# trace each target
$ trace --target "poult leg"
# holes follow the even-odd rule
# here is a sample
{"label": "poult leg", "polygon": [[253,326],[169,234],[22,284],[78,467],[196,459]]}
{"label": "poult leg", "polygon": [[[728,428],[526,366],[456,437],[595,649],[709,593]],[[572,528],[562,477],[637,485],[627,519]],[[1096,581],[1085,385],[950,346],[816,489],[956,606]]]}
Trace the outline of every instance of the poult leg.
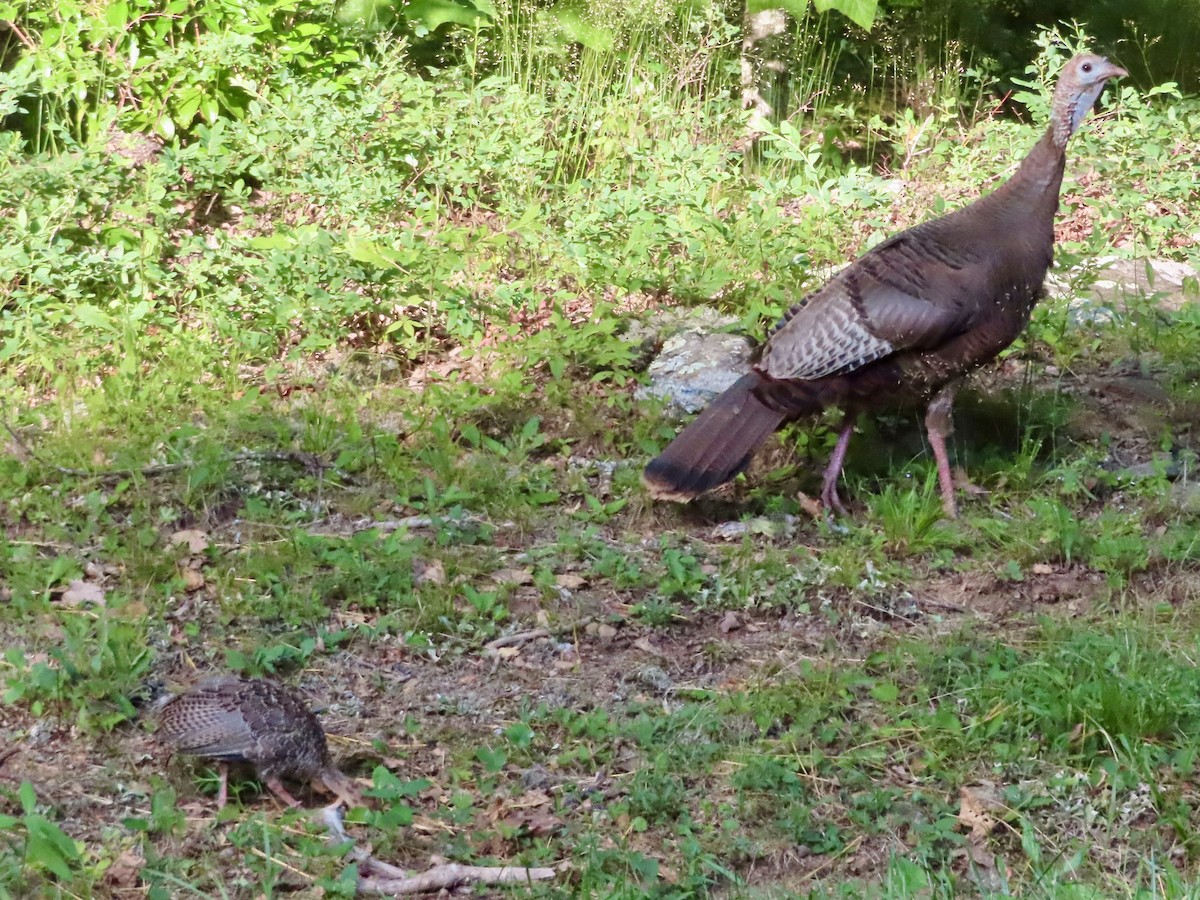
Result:
{"label": "poult leg", "polygon": [[331,765],[323,770],[320,776],[320,783],[330,792],[334,794],[349,808],[363,805],[364,801],[353,781],[338,769]]}
{"label": "poult leg", "polygon": [[264,778],[264,782],[269,789],[287,806],[293,808],[297,808],[301,806],[300,802],[293,797],[283,786],[279,779],[275,777]]}
{"label": "poult leg", "polygon": [[957,518],[957,510],[954,483],[946,447],[946,438],[953,433],[952,406],[960,382],[954,381],[942,388],[932,399],[928,405],[925,420],[927,432],[935,460],[945,515],[949,518]]}
{"label": "poult leg", "polygon": [[222,762],[218,764],[219,785],[217,799],[217,807],[218,811],[224,808],[227,803],[229,767],[227,763]]}
{"label": "poult leg", "polygon": [[854,427],[856,416],[847,411],[836,444],[824,473],[821,495],[821,502],[827,511],[833,510],[844,517],[847,512],[839,497],[837,487]]}

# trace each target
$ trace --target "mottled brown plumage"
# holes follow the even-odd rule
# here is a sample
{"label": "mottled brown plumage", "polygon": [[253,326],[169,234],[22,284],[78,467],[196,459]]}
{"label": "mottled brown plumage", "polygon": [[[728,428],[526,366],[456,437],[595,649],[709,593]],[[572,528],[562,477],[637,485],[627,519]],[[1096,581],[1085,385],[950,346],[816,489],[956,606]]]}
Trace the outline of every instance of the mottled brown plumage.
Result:
{"label": "mottled brown plumage", "polygon": [[1042,293],[1044,277],[1052,261],[1053,226],[1064,169],[1066,142],[1098,97],[1108,79],[1127,74],[1098,55],[1079,54],[1065,65],[1056,88],[1050,126],[1006,183],[969,206],[899,233],[866,253],[786,314],[770,337],[755,368],[721,395],[647,466],[643,479],[653,497],[685,502],[725,482],[743,470],[762,441],[784,423],[835,406],[847,414],[825,475],[821,494],[824,505],[844,513],[836,487],[857,414],[912,402],[927,404],[926,426],[936,461],[946,514],[956,515],[953,483],[945,447],[954,393],[962,377],[993,358],[1019,335]]}
{"label": "mottled brown plumage", "polygon": [[217,806],[225,806],[228,763],[249,763],[269,789],[290,807],[301,805],[281,784],[282,777],[307,782],[319,779],[327,788],[352,805],[360,802],[352,783],[331,761],[324,732],[317,718],[295,693],[270,680],[222,676],[203,680],[190,689],[170,699],[160,711],[157,733],[159,740],[173,751],[220,762],[221,780]]}

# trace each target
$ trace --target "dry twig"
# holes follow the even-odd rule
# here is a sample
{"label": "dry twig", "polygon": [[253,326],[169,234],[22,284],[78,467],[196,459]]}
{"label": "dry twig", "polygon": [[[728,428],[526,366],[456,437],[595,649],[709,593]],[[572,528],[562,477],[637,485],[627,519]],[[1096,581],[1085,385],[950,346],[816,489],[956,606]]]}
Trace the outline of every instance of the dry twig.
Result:
{"label": "dry twig", "polygon": [[501,648],[516,645],[521,645],[530,641],[551,636],[547,628],[537,628],[530,630],[516,633],[496,638],[485,645],[485,652],[493,652]]}
{"label": "dry twig", "polygon": [[309,529],[309,535],[324,537],[348,537],[364,531],[375,530],[385,533],[402,529],[413,530],[437,527],[444,525],[485,524],[498,529],[512,527],[512,522],[493,523],[478,514],[465,513],[461,515],[447,516],[411,516],[395,519],[377,520],[366,517],[338,524],[336,518],[317,523],[318,527]]}
{"label": "dry twig", "polygon": [[359,866],[358,894],[396,896],[447,890],[462,884],[518,884],[555,878],[565,867],[565,863],[555,867],[470,866],[450,863],[436,866],[422,873],[412,874],[403,869],[377,859],[355,842],[347,833],[342,823],[340,803],[321,809],[321,820],[329,833],[331,841],[338,843],[350,842],[351,848],[347,856]]}
{"label": "dry twig", "polygon": [[552,879],[558,875],[559,868],[540,867],[534,868],[501,866],[489,867],[443,864],[416,875],[400,879],[382,879],[371,877],[360,878],[358,893],[395,896],[445,890],[464,884],[519,884]]}

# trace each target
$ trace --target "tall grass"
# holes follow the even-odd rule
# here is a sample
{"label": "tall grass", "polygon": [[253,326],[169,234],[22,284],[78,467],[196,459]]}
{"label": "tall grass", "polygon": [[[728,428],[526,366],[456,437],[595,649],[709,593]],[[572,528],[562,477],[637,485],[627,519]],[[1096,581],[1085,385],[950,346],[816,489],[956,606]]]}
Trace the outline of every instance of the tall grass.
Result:
{"label": "tall grass", "polygon": [[541,140],[559,156],[554,181],[569,182],[587,175],[648,130],[670,131],[679,121],[663,111],[690,112],[712,99],[730,100],[737,48],[737,27],[716,3],[677,3],[666,0],[647,0],[625,4],[609,2],[537,10],[514,0],[497,2],[495,19],[480,24],[469,44],[468,65],[477,84],[495,83],[550,100],[554,117],[541,128]]}

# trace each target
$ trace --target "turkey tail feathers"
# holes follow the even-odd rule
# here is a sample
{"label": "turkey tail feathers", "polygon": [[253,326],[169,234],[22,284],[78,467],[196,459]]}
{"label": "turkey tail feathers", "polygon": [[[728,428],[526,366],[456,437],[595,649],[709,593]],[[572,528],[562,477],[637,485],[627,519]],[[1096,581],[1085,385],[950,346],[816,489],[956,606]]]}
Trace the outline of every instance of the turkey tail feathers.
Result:
{"label": "turkey tail feathers", "polygon": [[654,499],[685,502],[730,480],[746,468],[756,448],[781,425],[786,415],[762,403],[754,390],[764,382],[761,376],[752,372],[742,377],[716,399],[672,441],[660,455],[649,463],[643,474],[643,481]]}

